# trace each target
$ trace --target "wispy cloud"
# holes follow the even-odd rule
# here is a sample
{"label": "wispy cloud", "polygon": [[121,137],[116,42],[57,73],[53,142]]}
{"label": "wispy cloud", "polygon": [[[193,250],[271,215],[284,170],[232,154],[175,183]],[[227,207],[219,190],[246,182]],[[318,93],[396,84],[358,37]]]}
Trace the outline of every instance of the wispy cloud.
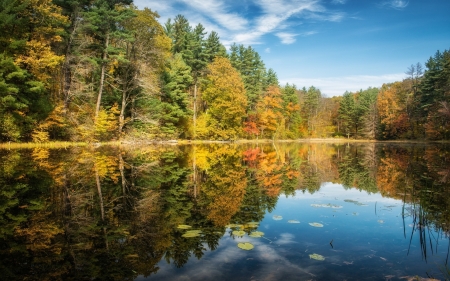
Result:
{"label": "wispy cloud", "polygon": [[407,7],[409,3],[409,1],[401,0],[389,0],[391,1],[386,1],[382,3],[382,6],[386,6],[391,8],[401,10]]}
{"label": "wispy cloud", "polygon": [[265,53],[270,53],[271,51],[271,49],[270,48],[266,48],[265,51]]}
{"label": "wispy cloud", "polygon": [[[187,17],[191,24],[196,25],[199,21],[203,25],[208,32],[215,30],[220,34],[223,44],[228,46],[234,43],[247,45],[254,44],[260,44],[264,42],[263,36],[269,34],[274,34],[279,37],[282,44],[291,44],[295,42],[295,36],[300,35],[305,37],[305,33],[293,32],[294,26],[298,26],[304,21],[331,21],[336,22],[343,19],[344,14],[330,11],[322,4],[323,0],[246,0],[239,4],[233,1],[233,6],[230,1],[222,0],[209,1],[201,0],[168,0],[164,1],[156,0],[135,0],[136,5],[140,7],[147,6],[161,14],[161,20],[166,21],[169,17],[173,18],[180,13]],[[246,7],[250,4],[259,8],[250,10]],[[332,0],[343,4],[346,0]]]}
{"label": "wispy cloud", "polygon": [[219,24],[225,27],[229,30],[235,31],[244,29],[247,24],[248,24],[248,20],[236,13],[231,11],[223,1],[215,1],[193,0],[182,0],[185,4],[191,7],[191,8],[200,12],[207,17],[211,18]]}
{"label": "wispy cloud", "polygon": [[321,90],[322,94],[326,96],[340,96],[347,91],[354,92],[366,89],[369,87],[381,87],[385,83],[389,83],[397,81],[402,81],[405,77],[405,73],[396,73],[394,74],[388,74],[376,76],[372,75],[358,75],[342,77],[334,77],[312,78],[290,78],[285,81],[279,81],[283,84],[287,83],[294,84],[298,87],[305,87],[307,88],[313,85]]}
{"label": "wispy cloud", "polygon": [[344,4],[348,1],[346,0],[333,0],[332,3],[335,4]]}
{"label": "wispy cloud", "polygon": [[291,44],[295,42],[296,41],[295,36],[299,35],[297,34],[295,34],[283,32],[278,32],[280,33],[276,33],[276,36],[280,38],[282,44]]}

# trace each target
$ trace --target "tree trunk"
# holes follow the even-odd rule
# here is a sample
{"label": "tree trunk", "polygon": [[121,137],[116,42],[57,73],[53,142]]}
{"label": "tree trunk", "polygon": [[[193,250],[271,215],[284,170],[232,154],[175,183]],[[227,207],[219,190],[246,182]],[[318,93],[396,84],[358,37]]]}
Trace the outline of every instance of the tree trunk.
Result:
{"label": "tree trunk", "polygon": [[106,35],[106,39],[103,54],[102,59],[102,63],[100,81],[99,90],[97,100],[95,115],[95,118],[97,118],[100,110],[100,107],[103,90],[104,85],[104,81],[106,65],[107,53],[107,49],[109,45],[109,35],[110,37],[109,31]]}
{"label": "tree trunk", "polygon": [[[121,109],[119,117],[119,138],[121,134],[124,126],[125,113],[126,105],[127,96],[126,91],[127,93],[126,89],[123,89],[122,92],[122,96]],[[125,85],[124,88],[126,88]]]}
{"label": "tree trunk", "polygon": [[196,137],[196,118],[197,110],[196,106],[197,100],[197,80],[196,78],[194,85],[194,95],[193,114],[193,138],[195,141]]}

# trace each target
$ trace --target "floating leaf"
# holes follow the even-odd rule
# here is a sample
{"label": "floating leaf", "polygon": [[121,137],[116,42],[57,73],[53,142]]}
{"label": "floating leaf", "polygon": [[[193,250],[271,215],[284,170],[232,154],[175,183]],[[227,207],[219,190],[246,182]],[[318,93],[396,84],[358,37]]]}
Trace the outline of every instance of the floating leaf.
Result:
{"label": "floating leaf", "polygon": [[297,220],[288,220],[288,223],[294,224],[298,224],[301,222]]}
{"label": "floating leaf", "polygon": [[314,227],[323,227],[323,224],[322,224],[316,222],[312,222],[314,223],[310,223],[308,224]]}
{"label": "floating leaf", "polygon": [[311,204],[311,206],[317,208],[321,207],[326,208],[330,208],[330,207],[334,209],[339,209],[343,207],[343,206],[331,204],[329,203],[327,204]]}
{"label": "floating leaf", "polygon": [[176,228],[181,229],[189,229],[193,226],[185,225],[178,225],[178,227]]}
{"label": "floating leaf", "polygon": [[196,237],[200,236],[200,233],[196,232],[189,232],[191,233],[186,233],[182,235],[182,237],[189,238]]}
{"label": "floating leaf", "polygon": [[235,228],[241,226],[237,224],[229,224],[224,227],[229,228]]}
{"label": "floating leaf", "polygon": [[255,238],[259,238],[263,236],[264,234],[264,232],[259,231],[255,231],[251,233],[250,232],[249,237]]}
{"label": "floating leaf", "polygon": [[185,232],[186,234],[189,233],[198,233],[199,234],[203,231],[199,230],[189,230]]}
{"label": "floating leaf", "polygon": [[309,255],[310,259],[312,259],[316,260],[321,261],[325,260],[325,257],[321,255],[314,253]]}
{"label": "floating leaf", "polygon": [[275,220],[281,220],[284,218],[282,216],[278,215],[274,215],[273,218]]}
{"label": "floating leaf", "polygon": [[242,243],[238,243],[238,245],[237,245],[240,249],[247,250],[252,250],[254,248],[253,244],[246,242]]}
{"label": "floating leaf", "polygon": [[245,231],[239,230],[240,231],[236,230],[232,232],[233,235],[238,236],[244,236],[245,235]]}
{"label": "floating leaf", "polygon": [[244,227],[245,228],[256,228],[260,225],[259,224],[258,222],[249,222],[245,224]]}
{"label": "floating leaf", "polygon": [[377,222],[382,224],[383,223],[385,222],[382,220],[378,220]]}

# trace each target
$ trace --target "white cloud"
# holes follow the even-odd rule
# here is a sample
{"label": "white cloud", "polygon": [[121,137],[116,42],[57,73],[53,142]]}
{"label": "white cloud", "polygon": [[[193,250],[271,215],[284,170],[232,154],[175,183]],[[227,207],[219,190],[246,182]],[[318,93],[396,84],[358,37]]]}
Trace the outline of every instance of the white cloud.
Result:
{"label": "white cloud", "polygon": [[200,12],[204,15],[211,18],[219,24],[229,30],[235,31],[244,29],[248,22],[247,20],[236,13],[232,12],[228,12],[228,7],[221,1],[215,1],[193,0],[182,0],[186,5],[191,6],[191,8]]}
{"label": "white cloud", "polygon": [[305,32],[298,35],[302,36],[309,36],[319,33],[316,31],[309,31],[307,32]]}
{"label": "white cloud", "polygon": [[376,76],[370,75],[358,75],[342,77],[307,78],[290,78],[280,82],[282,85],[286,83],[294,84],[298,87],[307,87],[313,86],[320,89],[323,95],[331,97],[332,96],[339,96],[348,91],[353,92],[366,89],[369,87],[381,87],[385,83],[389,83],[397,81],[402,81],[405,77],[405,73],[397,73],[395,74],[389,74]]}
{"label": "white cloud", "polygon": [[382,6],[387,6],[391,8],[400,10],[406,8],[408,6],[409,2],[410,1],[400,0],[391,0],[382,3]]}
{"label": "white cloud", "polygon": [[332,3],[335,4],[344,4],[348,1],[346,0],[333,0]]}
{"label": "white cloud", "polygon": [[265,51],[265,53],[270,53],[271,51],[271,49],[270,48],[266,48]]}
{"label": "white cloud", "polygon": [[152,11],[156,11],[159,13],[163,13],[168,11],[171,10],[171,5],[170,1],[147,0],[146,0],[135,0],[133,1],[136,6],[142,9],[142,8],[147,7],[151,9]]}
{"label": "white cloud", "polygon": [[[321,0],[248,0],[242,1],[237,5],[235,1],[232,7],[230,1],[222,0],[168,0],[164,1],[156,0],[135,0],[135,4],[140,8],[147,7],[157,11],[161,15],[160,22],[165,22],[169,18],[173,18],[178,14],[184,15],[194,27],[198,23],[202,24],[207,32],[215,31],[219,33],[222,42],[226,47],[234,43],[247,45],[256,44],[260,44],[264,42],[262,37],[267,34],[274,34],[281,38],[283,44],[294,44],[296,35],[312,35],[304,33],[294,34],[290,29],[297,25],[301,24],[299,19],[304,19],[318,21],[341,21],[344,15],[341,13],[334,13],[330,12],[321,4]],[[250,1],[261,9],[260,10],[254,9],[252,16],[248,15],[249,11],[246,7]],[[333,0],[336,1],[347,1],[345,0]]]}
{"label": "white cloud", "polygon": [[291,44],[295,42],[296,41],[295,36],[299,35],[297,34],[295,34],[283,32],[278,32],[280,33],[276,33],[276,36],[280,38],[281,39],[281,43],[286,44]]}

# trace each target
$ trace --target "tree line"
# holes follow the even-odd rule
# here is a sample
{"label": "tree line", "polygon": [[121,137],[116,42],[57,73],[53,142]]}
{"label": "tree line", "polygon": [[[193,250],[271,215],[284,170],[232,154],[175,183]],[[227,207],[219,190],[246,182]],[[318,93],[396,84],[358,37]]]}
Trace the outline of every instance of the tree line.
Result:
{"label": "tree line", "polygon": [[292,84],[281,85],[274,70],[266,67],[259,54],[250,46],[232,44],[228,51],[220,41],[219,33],[212,31],[208,34],[202,24],[192,25],[184,16],[179,15],[163,24],[158,23],[159,14],[147,8],[139,9],[129,0],[6,0],[1,2],[0,25],[3,32],[0,36],[0,141],[5,142],[65,140],[80,141],[192,139],[223,140],[270,138],[275,139],[292,139],[308,137],[343,137],[381,139],[407,138],[450,139],[450,98],[449,83],[450,56],[448,51],[438,52],[426,62],[424,70],[420,62],[408,68],[406,80],[353,93],[347,92],[341,97],[326,98],[315,86],[299,88]]}

